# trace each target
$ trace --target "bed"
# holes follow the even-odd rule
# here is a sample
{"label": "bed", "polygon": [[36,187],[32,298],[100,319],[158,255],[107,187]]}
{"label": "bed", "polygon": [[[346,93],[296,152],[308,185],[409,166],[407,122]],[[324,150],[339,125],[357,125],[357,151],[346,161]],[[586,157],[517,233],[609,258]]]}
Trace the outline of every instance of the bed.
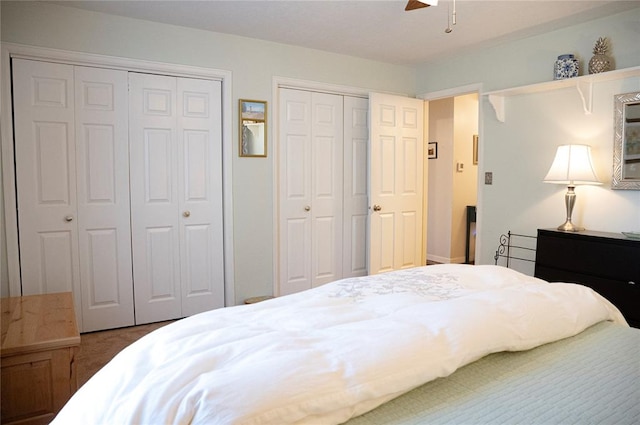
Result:
{"label": "bed", "polygon": [[215,310],[187,318],[153,332],[121,352],[78,391],[53,421],[57,424],[100,424],[104,423],[302,424],[549,423],[640,423],[638,400],[640,331],[629,328],[618,309],[594,291],[578,284],[549,283],[500,266],[436,265],[337,281],[311,290],[254,304]]}

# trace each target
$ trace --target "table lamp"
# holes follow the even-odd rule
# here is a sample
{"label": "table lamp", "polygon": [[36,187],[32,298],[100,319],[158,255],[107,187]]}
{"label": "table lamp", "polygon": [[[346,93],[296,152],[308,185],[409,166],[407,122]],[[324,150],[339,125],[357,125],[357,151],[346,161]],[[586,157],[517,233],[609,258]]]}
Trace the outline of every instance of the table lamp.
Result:
{"label": "table lamp", "polygon": [[565,195],[566,217],[566,221],[556,229],[563,231],[572,232],[585,230],[584,228],[576,226],[571,222],[572,211],[575,203],[576,195],[574,191],[576,185],[589,184],[601,184],[597,177],[592,163],[590,146],[586,145],[563,145],[558,147],[554,160],[544,180],[547,183],[566,184],[568,189]]}

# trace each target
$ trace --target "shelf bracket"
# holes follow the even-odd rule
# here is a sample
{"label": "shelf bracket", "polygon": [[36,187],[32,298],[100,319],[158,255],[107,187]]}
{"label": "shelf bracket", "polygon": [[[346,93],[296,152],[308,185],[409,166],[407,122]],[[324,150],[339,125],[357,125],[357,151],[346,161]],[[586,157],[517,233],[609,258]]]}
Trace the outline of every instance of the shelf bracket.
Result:
{"label": "shelf bracket", "polygon": [[494,109],[497,119],[501,122],[505,123],[505,103],[504,96],[489,94],[488,99]]}
{"label": "shelf bracket", "polygon": [[584,111],[586,115],[590,115],[592,112],[592,100],[593,82],[591,81],[576,81],[576,88],[581,98]]}

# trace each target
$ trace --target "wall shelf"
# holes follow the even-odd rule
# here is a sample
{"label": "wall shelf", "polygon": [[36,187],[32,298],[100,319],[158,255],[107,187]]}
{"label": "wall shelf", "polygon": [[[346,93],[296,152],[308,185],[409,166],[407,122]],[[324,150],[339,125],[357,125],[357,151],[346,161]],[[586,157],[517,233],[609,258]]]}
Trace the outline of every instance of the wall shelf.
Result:
{"label": "wall shelf", "polygon": [[488,92],[484,93],[493,107],[496,114],[496,118],[501,122],[505,122],[505,98],[519,95],[536,93],[557,90],[570,87],[575,87],[580,96],[585,114],[591,114],[592,110],[592,91],[594,83],[608,81],[617,80],[626,78],[640,76],[640,66],[601,73],[586,75],[574,78],[559,80],[555,80],[529,85],[510,88]]}

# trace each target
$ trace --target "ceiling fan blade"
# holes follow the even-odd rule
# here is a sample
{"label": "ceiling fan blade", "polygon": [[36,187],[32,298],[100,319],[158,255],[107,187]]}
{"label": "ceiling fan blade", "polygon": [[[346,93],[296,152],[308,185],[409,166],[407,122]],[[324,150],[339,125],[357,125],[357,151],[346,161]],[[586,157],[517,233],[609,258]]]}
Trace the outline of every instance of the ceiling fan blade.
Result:
{"label": "ceiling fan blade", "polygon": [[405,8],[405,11],[409,11],[422,8],[429,7],[430,5],[425,3],[418,0],[409,0]]}

